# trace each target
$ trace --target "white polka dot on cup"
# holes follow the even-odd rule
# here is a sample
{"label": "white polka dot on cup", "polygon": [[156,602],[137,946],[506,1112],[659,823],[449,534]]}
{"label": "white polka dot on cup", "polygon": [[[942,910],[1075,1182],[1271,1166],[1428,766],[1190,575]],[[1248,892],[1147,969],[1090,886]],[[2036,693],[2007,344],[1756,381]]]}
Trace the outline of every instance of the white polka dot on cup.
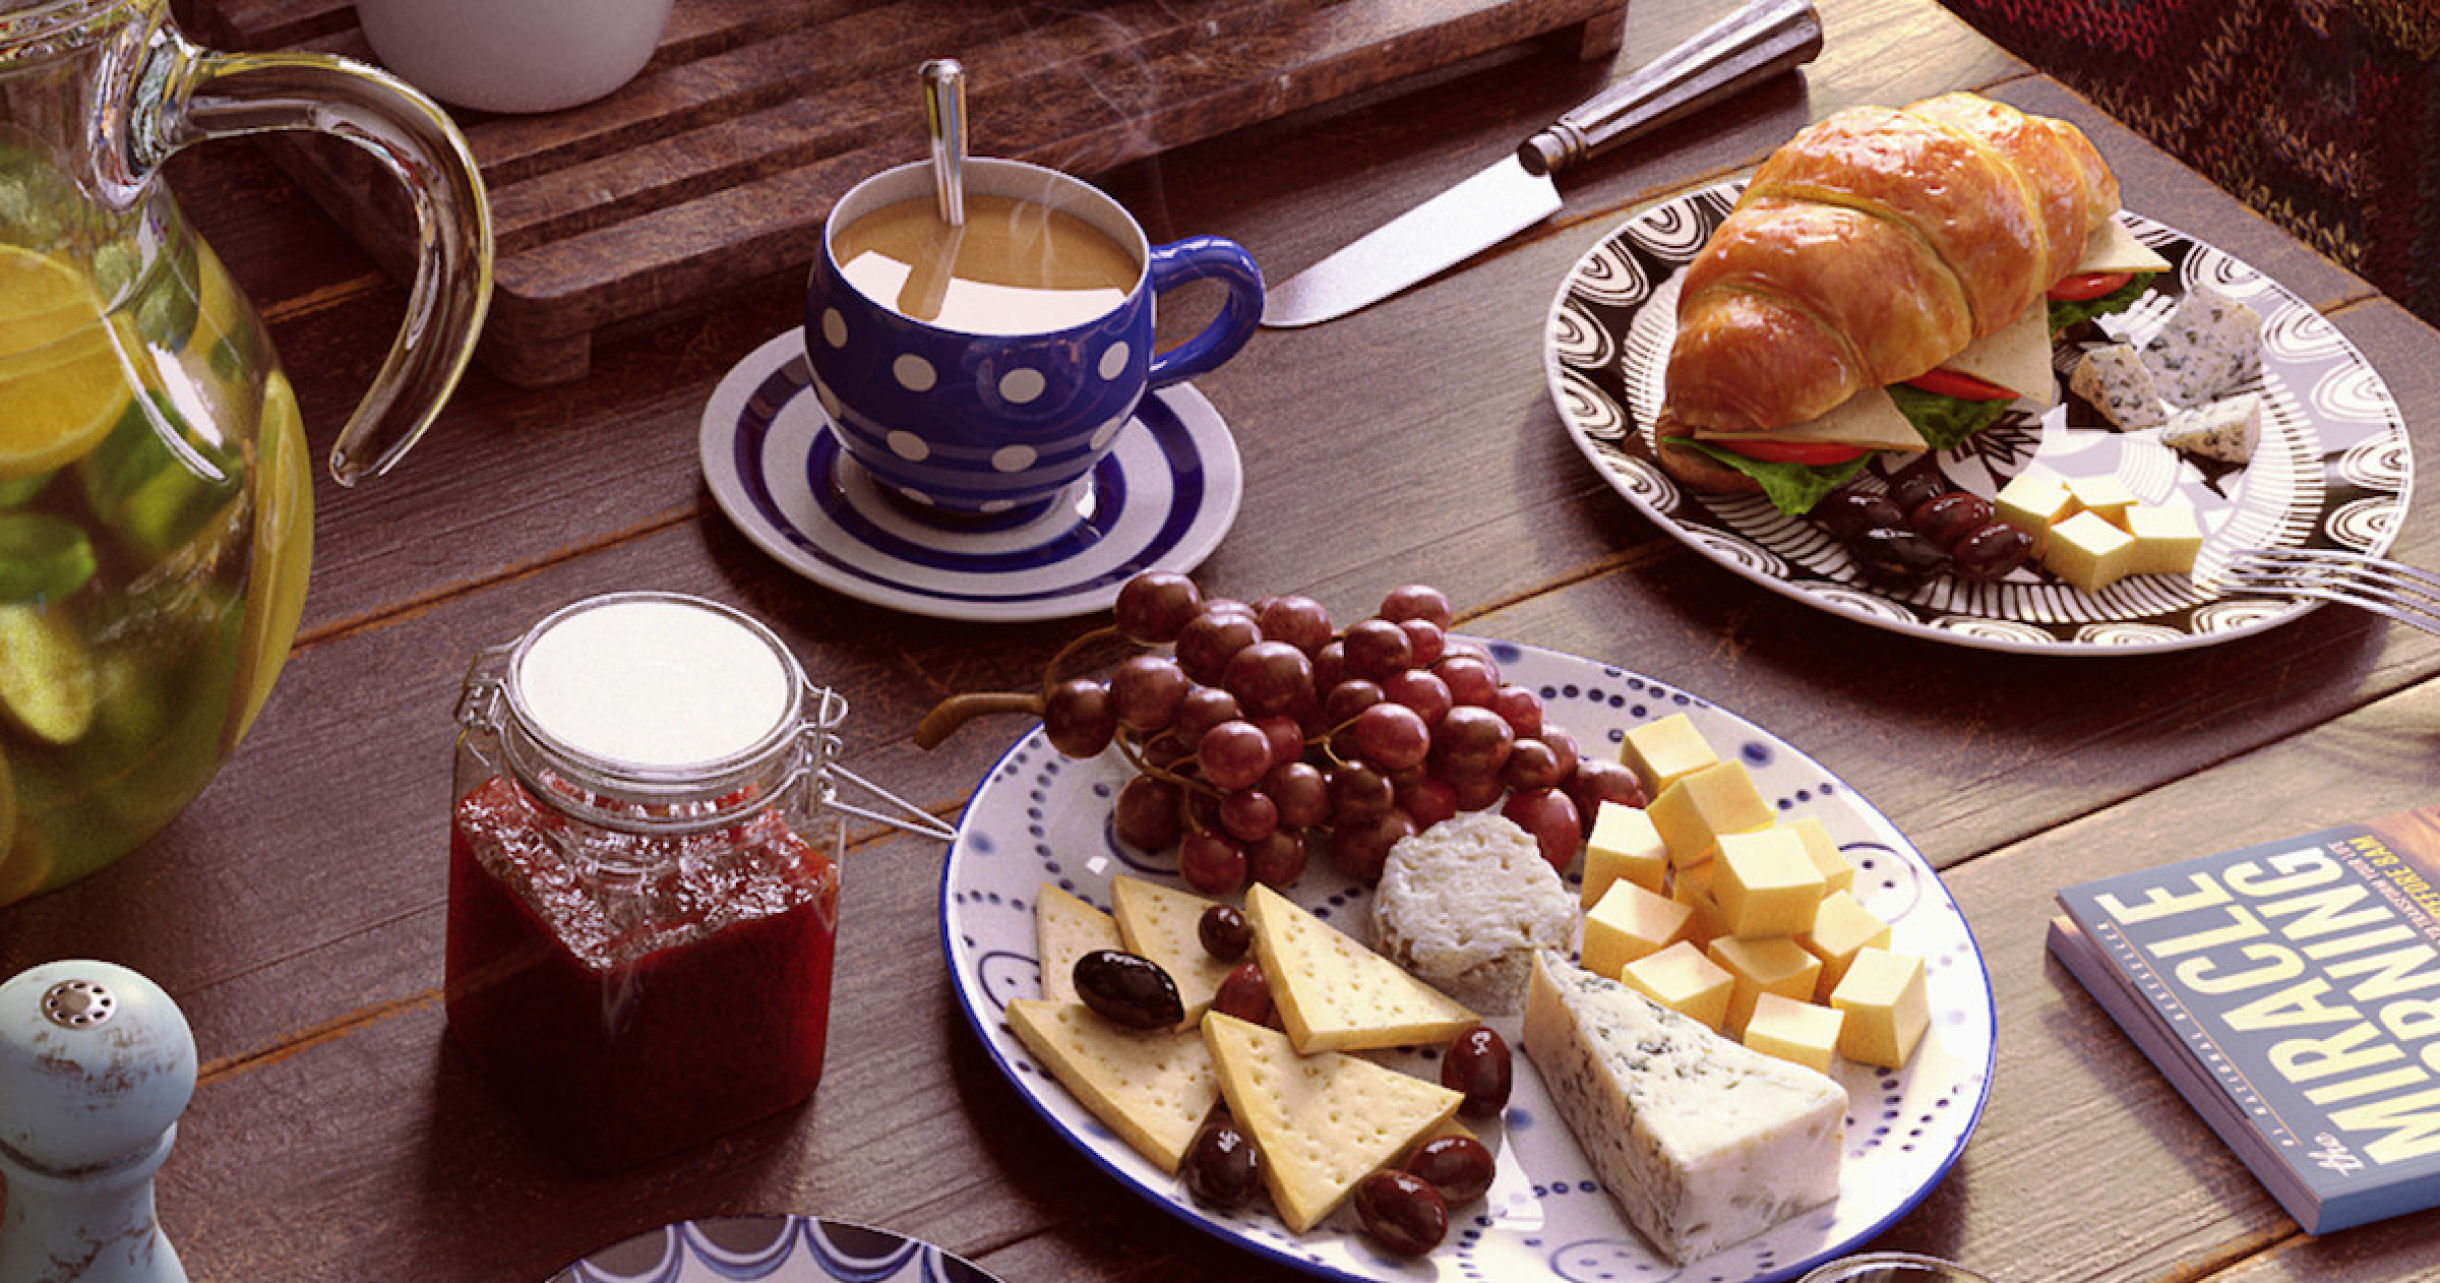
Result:
{"label": "white polka dot on cup", "polygon": [[934,501],[930,496],[910,487],[900,487],[899,494],[905,499],[916,504],[929,507],[933,505]]}
{"label": "white polka dot on cup", "polygon": [[1122,415],[1104,424],[1094,432],[1089,442],[1089,449],[1098,450],[1105,448],[1128,423],[1131,416]]}
{"label": "white polka dot on cup", "polygon": [[937,384],[936,372],[929,362],[914,354],[903,354],[893,362],[892,372],[899,384],[908,391],[919,393],[929,391]]}
{"label": "white polka dot on cup", "polygon": [[1039,455],[1034,447],[1020,444],[1013,444],[1002,447],[991,456],[991,465],[998,472],[1011,474],[1022,472],[1032,467]]}
{"label": "white polka dot on cup", "polygon": [[1000,379],[998,390],[1002,399],[1011,404],[1021,405],[1030,403],[1040,397],[1046,389],[1046,379],[1040,371],[1029,368],[1021,368],[1010,371]]}
{"label": "white polka dot on cup", "polygon": [[824,309],[821,321],[823,337],[832,348],[844,348],[848,339],[846,322],[842,314],[835,308]]}
{"label": "white polka dot on cup", "polygon": [[922,462],[930,456],[930,447],[923,439],[911,432],[903,430],[894,430],[887,435],[887,444],[893,453],[910,462]]}
{"label": "white polka dot on cup", "polygon": [[1131,354],[1128,343],[1119,342],[1106,349],[1098,364],[1098,373],[1106,380],[1116,380],[1126,371]]}

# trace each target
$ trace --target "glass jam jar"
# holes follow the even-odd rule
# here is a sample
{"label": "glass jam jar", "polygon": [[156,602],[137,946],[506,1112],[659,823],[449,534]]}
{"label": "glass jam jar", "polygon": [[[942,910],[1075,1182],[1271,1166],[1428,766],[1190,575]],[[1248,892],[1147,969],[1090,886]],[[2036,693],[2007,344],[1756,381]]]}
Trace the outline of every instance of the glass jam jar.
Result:
{"label": "glass jam jar", "polygon": [[458,707],[446,954],[446,1024],[491,1087],[551,1145],[586,1170],[632,1165],[785,1109],[809,1097],[822,1075],[845,826],[831,802],[830,766],[846,701],[809,683],[789,650],[760,622],[720,604],[677,594],[635,591],[581,601],[544,618],[514,644],[482,651],[470,667]]}

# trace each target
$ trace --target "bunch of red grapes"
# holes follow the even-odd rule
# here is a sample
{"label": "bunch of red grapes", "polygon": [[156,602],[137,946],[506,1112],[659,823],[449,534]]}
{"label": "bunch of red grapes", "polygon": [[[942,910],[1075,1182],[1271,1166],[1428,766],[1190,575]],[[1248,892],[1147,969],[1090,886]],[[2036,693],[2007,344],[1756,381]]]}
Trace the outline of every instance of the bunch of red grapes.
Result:
{"label": "bunch of red grapes", "polygon": [[1154,571],[1128,581],[1115,602],[1115,630],[1136,645],[1170,648],[1133,655],[1104,680],[1073,678],[1050,687],[1042,713],[1046,736],[1062,755],[1087,759],[1116,744],[1137,770],[1115,798],[1113,824],[1119,839],[1147,851],[1177,846],[1181,877],[1206,895],[1234,892],[1251,879],[1282,888],[1298,880],[1317,846],[1340,872],[1368,884],[1377,880],[1393,844],[1457,813],[1500,806],[1562,874],[1572,865],[1601,800],[1643,805],[1641,781],[1613,758],[1584,756],[1568,731],[1547,723],[1538,693],[1503,681],[1498,664],[1480,647],[1448,638],[1452,607],[1444,593],[1423,584],[1396,588],[1369,618],[1337,630],[1326,608],[1310,597],[1207,598],[1181,573]]}

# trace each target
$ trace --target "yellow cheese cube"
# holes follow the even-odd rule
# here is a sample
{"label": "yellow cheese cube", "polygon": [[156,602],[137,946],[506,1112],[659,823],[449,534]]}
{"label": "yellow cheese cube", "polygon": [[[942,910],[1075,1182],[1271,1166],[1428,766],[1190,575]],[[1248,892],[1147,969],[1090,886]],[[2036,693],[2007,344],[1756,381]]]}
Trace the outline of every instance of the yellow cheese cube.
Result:
{"label": "yellow cheese cube", "polygon": [[1770,827],[1775,815],[1740,761],[1726,760],[1696,770],[1663,789],[1653,797],[1645,810],[1667,847],[1673,867],[1684,868],[1710,860],[1721,834],[1747,832]]}
{"label": "yellow cheese cube", "polygon": [[1890,927],[1858,902],[1850,892],[1842,890],[1825,896],[1818,909],[1812,929],[1797,936],[1798,942],[1822,961],[1823,969],[1815,996],[1826,1002],[1859,951],[1867,947],[1887,949],[1891,936]]}
{"label": "yellow cheese cube", "polygon": [[2123,528],[2126,512],[2137,504],[2135,496],[2114,473],[2097,476],[2072,478],[2065,482],[2066,489],[2081,510],[2091,512],[2113,525]]}
{"label": "yellow cheese cube", "polygon": [[1724,834],[1719,840],[1711,889],[1724,928],[1733,935],[1750,938],[1792,936],[1812,928],[1816,909],[1826,890],[1826,881],[1799,834],[1788,828],[1772,828],[1749,833]]}
{"label": "yellow cheese cube", "polygon": [[1618,979],[1655,1001],[1717,1031],[1722,1030],[1734,989],[1734,977],[1685,940],[1625,965]]}
{"label": "yellow cheese cube", "polygon": [[1829,1074],[1845,1017],[1842,1011],[1766,992],[1760,996],[1743,1032],[1743,1041],[1749,1048]]}
{"label": "yellow cheese cube", "polygon": [[1684,934],[1685,938],[1699,945],[1706,945],[1714,938],[1726,934],[1712,889],[1715,867],[1713,861],[1672,872],[1669,887],[1669,898],[1689,908],[1692,914]]}
{"label": "yellow cheese cube", "polygon": [[2158,506],[2140,505],[2127,511],[2126,529],[2135,542],[2129,557],[2128,574],[2191,574],[2204,539],[2192,507],[2182,503]]}
{"label": "yellow cheese cube", "polygon": [[1857,869],[1830,835],[1824,821],[1819,816],[1807,816],[1786,827],[1795,831],[1804,842],[1807,852],[1824,877],[1826,893],[1852,889]]}
{"label": "yellow cheese cube", "polygon": [[1904,1066],[1930,1022],[1923,959],[1869,946],[1859,950],[1830,997],[1831,1005],[1846,1014],[1839,1050],[1847,1059],[1894,1070]]}
{"label": "yellow cheese cube", "polygon": [[1635,771],[1649,795],[1655,795],[1684,776],[1720,760],[1687,714],[1678,713],[1627,730],[1619,753],[1620,762]]}
{"label": "yellow cheese cube", "polygon": [[1586,914],[1583,924],[1582,965],[1587,970],[1616,980],[1626,965],[1684,939],[1694,911],[1688,906],[1655,893],[1636,883],[1621,880],[1612,884],[1600,901]]}
{"label": "yellow cheese cube", "polygon": [[2133,537],[2092,512],[2080,512],[2054,528],[2042,554],[2043,565],[2062,580],[2084,592],[2097,592],[2126,574],[2134,545]]}
{"label": "yellow cheese cube", "polygon": [[1762,994],[1776,994],[1798,1001],[1809,1001],[1815,990],[1821,966],[1820,961],[1789,937],[1754,939],[1722,937],[1709,944],[1708,956],[1733,977],[1728,1014],[1722,1027],[1733,1036],[1743,1032]]}
{"label": "yellow cheese cube", "polygon": [[2077,511],[2077,503],[2061,478],[2045,471],[2029,470],[2011,479],[1993,499],[1994,516],[1997,520],[2021,529],[2033,537],[2037,548],[2044,543],[2050,530]]}
{"label": "yellow cheese cube", "polygon": [[1594,825],[1585,847],[1580,904],[1589,909],[1598,903],[1614,881],[1624,880],[1658,894],[1665,888],[1668,849],[1643,809],[1605,800],[1597,808]]}

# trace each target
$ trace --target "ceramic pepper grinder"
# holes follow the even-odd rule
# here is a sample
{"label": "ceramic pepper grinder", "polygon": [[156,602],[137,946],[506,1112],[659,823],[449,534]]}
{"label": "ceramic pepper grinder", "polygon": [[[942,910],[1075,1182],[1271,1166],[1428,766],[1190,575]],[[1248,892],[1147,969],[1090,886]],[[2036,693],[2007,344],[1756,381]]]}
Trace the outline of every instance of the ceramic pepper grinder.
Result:
{"label": "ceramic pepper grinder", "polygon": [[156,1222],[152,1177],[173,1146],[177,1121],[192,1096],[197,1074],[196,1048],[184,1015],[160,988],[133,970],[104,962],[73,960],[42,964],[0,985],[0,1174],[6,1181],[6,1215],[0,1218],[0,1279],[10,1283],[185,1283],[187,1275]]}

